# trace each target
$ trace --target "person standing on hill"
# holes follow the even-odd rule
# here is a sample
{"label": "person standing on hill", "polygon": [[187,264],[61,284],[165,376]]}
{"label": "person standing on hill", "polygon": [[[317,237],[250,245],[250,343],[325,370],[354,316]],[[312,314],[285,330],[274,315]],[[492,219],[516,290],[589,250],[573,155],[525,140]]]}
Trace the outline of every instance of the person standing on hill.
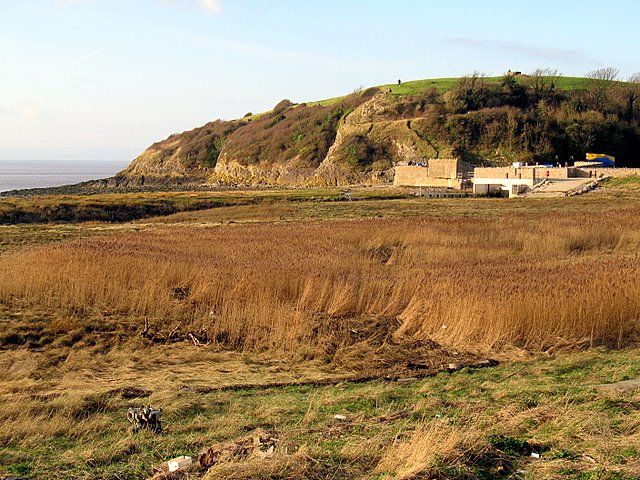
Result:
{"label": "person standing on hill", "polygon": [[402,83],[402,82],[399,78],[398,83],[399,87]]}

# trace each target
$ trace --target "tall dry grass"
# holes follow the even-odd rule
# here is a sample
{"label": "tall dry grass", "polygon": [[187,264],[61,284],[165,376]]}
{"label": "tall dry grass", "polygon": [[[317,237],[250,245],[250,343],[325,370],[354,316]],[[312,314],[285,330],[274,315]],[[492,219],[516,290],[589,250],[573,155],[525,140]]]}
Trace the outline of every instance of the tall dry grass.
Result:
{"label": "tall dry grass", "polygon": [[421,339],[433,339],[450,345],[495,348],[508,344],[533,349],[547,349],[566,342],[619,345],[637,333],[640,310],[640,221],[632,209],[594,213],[522,215],[495,219],[443,218],[344,221],[291,224],[162,229],[90,239],[20,251],[0,257],[0,303],[30,305],[60,310],[79,318],[105,313],[124,316],[139,324],[147,317],[158,328],[207,329],[213,341],[233,349],[318,351],[351,339],[368,319],[383,320],[391,335]]}
{"label": "tall dry grass", "polygon": [[[462,461],[472,455],[479,457],[488,449],[480,429],[465,429],[448,425],[440,422],[419,426],[409,438],[403,440],[399,439],[395,441],[382,457],[376,469],[377,472],[394,472],[393,478],[397,480],[405,480],[423,478],[440,478],[436,470],[445,467],[454,467],[463,468]],[[473,478],[470,474],[469,478]]]}

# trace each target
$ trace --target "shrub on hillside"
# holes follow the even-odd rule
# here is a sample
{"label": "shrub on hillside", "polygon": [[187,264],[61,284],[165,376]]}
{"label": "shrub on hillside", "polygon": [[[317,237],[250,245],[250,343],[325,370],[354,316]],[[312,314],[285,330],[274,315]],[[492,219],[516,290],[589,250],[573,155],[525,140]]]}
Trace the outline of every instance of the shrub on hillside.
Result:
{"label": "shrub on hillside", "polygon": [[487,107],[489,98],[489,90],[480,74],[474,73],[473,75],[462,77],[457,83],[452,90],[445,95],[446,102],[450,109],[454,113],[463,113]]}
{"label": "shrub on hillside", "polygon": [[376,93],[377,89],[368,89],[361,93],[349,96],[339,102],[325,106],[317,104],[313,105],[302,104],[294,105],[287,101],[280,102],[273,111],[244,126],[232,134],[225,145],[225,151],[228,157],[244,164],[259,164],[263,165],[290,164],[300,168],[313,168],[318,166],[326,156],[329,149],[335,140],[339,122],[359,105]]}
{"label": "shrub on hillside", "polygon": [[[152,146],[151,148],[159,149],[165,157],[176,153],[176,148],[180,148],[181,161],[185,167],[191,168],[196,167],[214,167],[226,138],[241,125],[239,122],[230,122],[219,120],[207,124],[204,126],[168,139]],[[180,144],[175,147],[171,146],[178,139]]]}
{"label": "shrub on hillside", "polygon": [[[474,163],[507,164],[513,161],[564,161],[583,159],[588,150],[616,155],[619,166],[636,166],[640,157],[640,76],[626,83],[610,79],[615,71],[594,72],[590,81],[569,89],[554,70],[537,70],[529,75],[520,77],[506,76],[497,82],[488,80],[478,73],[459,79],[450,91],[443,93],[433,88],[406,96],[388,94],[367,111],[362,121],[386,127],[385,122],[395,122],[387,132],[399,132],[402,136],[406,127],[415,133],[412,148],[421,156],[456,155]],[[334,143],[340,123],[357,107],[379,93],[379,89],[372,88],[323,104],[294,104],[288,100],[280,101],[272,111],[259,116],[232,122],[216,121],[197,129],[174,136],[153,146],[151,152],[159,163],[176,154],[186,168],[214,168],[223,151],[227,160],[246,165],[258,164],[268,168],[273,165],[285,165],[296,168],[313,169],[319,166]],[[395,148],[389,146],[412,136],[396,137],[390,134],[349,138],[342,148],[344,164],[360,170],[387,168],[394,159]]]}
{"label": "shrub on hillside", "polygon": [[355,133],[343,137],[341,146],[336,155],[340,163],[350,166],[353,169],[360,172],[383,171],[391,168],[396,160],[396,155],[393,148],[388,139],[380,138],[374,138],[369,134],[359,134]]}

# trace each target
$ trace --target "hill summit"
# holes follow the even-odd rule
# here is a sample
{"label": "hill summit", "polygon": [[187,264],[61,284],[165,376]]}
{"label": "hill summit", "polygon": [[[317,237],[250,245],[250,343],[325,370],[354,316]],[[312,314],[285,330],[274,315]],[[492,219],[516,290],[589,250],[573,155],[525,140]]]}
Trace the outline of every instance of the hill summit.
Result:
{"label": "hill summit", "polygon": [[617,156],[619,166],[640,166],[640,83],[622,82],[596,76],[589,78],[560,77],[544,71],[530,75],[509,75],[488,78],[477,75],[459,78],[423,80],[371,88],[330,100],[297,104],[285,99],[268,112],[230,121],[216,120],[196,129],[172,136],[151,146],[132,162],[130,166],[111,180],[114,185],[216,184],[221,185],[330,185],[387,183],[392,180],[394,164],[400,161],[422,161],[428,158],[457,157],[473,164],[502,165],[517,161],[540,162],[581,160],[587,151],[605,152]]}

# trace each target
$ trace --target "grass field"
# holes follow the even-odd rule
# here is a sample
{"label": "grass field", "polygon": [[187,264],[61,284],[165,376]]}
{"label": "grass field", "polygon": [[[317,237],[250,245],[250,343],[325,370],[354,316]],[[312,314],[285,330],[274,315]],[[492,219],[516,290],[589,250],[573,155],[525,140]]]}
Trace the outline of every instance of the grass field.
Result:
{"label": "grass field", "polygon": [[[267,429],[280,439],[275,457],[268,461],[238,459],[215,466],[203,478],[264,479],[354,479],[430,478],[457,479],[634,479],[640,474],[638,428],[638,393],[600,392],[595,385],[640,376],[636,350],[606,351],[597,349],[573,354],[560,353],[550,358],[525,358],[490,369],[462,371],[409,382],[342,383],[334,386],[249,387],[231,391],[210,391],[194,388],[193,375],[214,384],[237,372],[239,377],[299,378],[305,374],[289,363],[257,358],[250,362],[225,355],[202,354],[202,349],[185,346],[176,349],[140,348],[135,355],[119,353],[99,354],[101,362],[90,359],[97,353],[74,351],[64,364],[46,369],[16,352],[2,355],[3,366],[10,368],[0,384],[5,401],[1,410],[0,462],[8,472],[43,479],[143,479],[151,475],[153,466],[180,454],[196,455],[205,448],[244,437],[257,428]],[[144,403],[165,406],[165,434],[129,434],[124,416],[127,406]],[[137,400],[123,399],[119,388],[133,386],[148,390],[151,396]],[[185,373],[187,378],[170,384],[165,370]],[[530,458],[530,451],[541,454],[541,459]],[[334,419],[335,414],[346,416],[345,422]]]}
{"label": "grass field", "polygon": [[[383,89],[391,89],[393,94],[398,95],[413,95],[426,92],[434,88],[441,93],[449,91],[455,86],[459,79],[457,78],[441,78],[437,79],[430,79],[402,82],[401,86],[396,83],[382,86]],[[588,81],[588,79],[580,77],[559,77],[557,80],[557,87],[561,90],[578,90],[585,89]],[[484,80],[489,84],[499,84],[503,77],[486,77]],[[519,81],[525,81],[522,77]]]}
{"label": "grass field", "polygon": [[[0,472],[37,479],[145,479],[165,460],[181,454],[195,455],[209,447],[229,448],[261,428],[279,440],[273,458],[238,455],[188,478],[357,479],[631,479],[640,477],[640,391],[601,390],[597,385],[639,377],[637,338],[640,315],[640,220],[637,216],[640,200],[634,182],[615,180],[590,195],[557,199],[432,199],[404,197],[397,192],[361,191],[354,201],[333,201],[341,192],[235,192],[232,198],[266,197],[263,201],[231,204],[122,223],[85,223],[0,226],[0,367]],[[125,417],[127,407],[149,403],[165,408],[165,434],[130,434]],[[501,361],[497,367],[473,368],[489,358]],[[146,319],[154,336],[140,337]],[[198,346],[186,334],[193,333],[207,346]]]}
{"label": "grass field", "polygon": [[[394,83],[379,86],[383,91],[390,90],[395,95],[401,96],[422,94],[435,88],[440,94],[452,90],[460,78],[454,77],[450,78],[443,78],[403,81],[401,85]],[[556,80],[557,86],[560,90],[582,90],[587,88],[588,79],[583,77],[560,77]],[[306,102],[309,104],[316,104],[329,105],[335,103],[345,97],[335,97],[333,98],[312,102]],[[489,84],[499,84],[503,77],[485,77],[484,80]],[[520,81],[525,81],[521,77]]]}
{"label": "grass field", "polygon": [[0,302],[20,300],[31,306],[42,305],[65,312],[115,312],[130,319],[135,326],[143,316],[155,319],[159,328],[171,329],[176,323],[184,330],[205,328],[224,348],[257,350],[272,349],[293,350],[295,345],[309,347],[309,356],[345,337],[366,318],[387,320],[390,335],[442,341],[457,347],[473,344],[492,348],[506,344],[544,350],[559,341],[588,341],[593,344],[620,345],[637,327],[628,321],[640,317],[640,266],[636,260],[640,230],[635,208],[605,214],[593,213],[585,219],[557,213],[552,216],[514,216],[499,220],[449,218],[445,226],[440,219],[358,220],[300,224],[204,227],[188,229],[177,227],[106,236],[8,254],[0,261]]}
{"label": "grass field", "polygon": [[[55,222],[61,223],[95,221],[112,222],[122,222],[162,215],[169,215],[177,212],[203,210],[220,207],[242,205],[256,205],[262,203],[293,202],[332,202],[345,200],[342,189],[286,189],[270,190],[246,190],[179,192],[104,193],[89,195],[48,195],[42,196],[8,197],[0,199],[0,224],[40,223]],[[355,189],[349,198],[355,200],[394,198],[406,197],[406,193],[391,188],[368,189]]]}

